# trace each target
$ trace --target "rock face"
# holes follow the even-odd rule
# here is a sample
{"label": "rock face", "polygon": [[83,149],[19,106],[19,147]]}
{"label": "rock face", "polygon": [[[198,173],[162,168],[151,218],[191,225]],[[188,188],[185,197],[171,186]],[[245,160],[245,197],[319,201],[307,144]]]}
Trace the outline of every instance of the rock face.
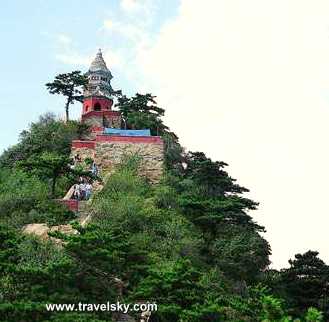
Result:
{"label": "rock face", "polygon": [[46,240],[50,238],[48,236],[49,228],[47,225],[48,224],[28,224],[23,228],[23,232],[27,234],[35,235],[43,240]]}
{"label": "rock face", "polygon": [[50,240],[54,242],[59,245],[63,245],[63,241],[59,239],[53,237],[49,237],[48,232],[60,232],[68,235],[77,234],[78,232],[74,229],[73,229],[71,225],[61,225],[49,227],[48,225],[44,223],[39,223],[41,224],[29,224],[25,226],[22,230],[24,234],[36,236],[45,241],[46,240]]}
{"label": "rock face", "polygon": [[98,135],[93,143],[81,141],[73,141],[72,148],[72,152],[73,156],[79,155],[82,161],[87,158],[92,158],[103,172],[111,173],[120,162],[127,156],[139,156],[141,159],[139,171],[140,175],[147,177],[153,184],[159,181],[163,172],[164,150],[164,145],[162,139],[158,137],[123,137]]}

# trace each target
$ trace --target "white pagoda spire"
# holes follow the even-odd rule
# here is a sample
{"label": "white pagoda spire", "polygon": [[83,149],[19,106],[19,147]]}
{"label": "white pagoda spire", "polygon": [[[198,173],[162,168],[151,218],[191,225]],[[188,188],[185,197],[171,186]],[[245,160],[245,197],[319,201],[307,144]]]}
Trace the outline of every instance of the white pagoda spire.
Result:
{"label": "white pagoda spire", "polygon": [[107,67],[106,63],[103,57],[101,49],[99,49],[96,56],[92,62],[88,71],[86,75],[88,78],[88,84],[84,94],[85,97],[92,96],[100,96],[111,97],[113,90],[110,82],[113,77],[110,71]]}
{"label": "white pagoda spire", "polygon": [[91,72],[99,71],[103,71],[107,72],[109,71],[106,65],[106,63],[103,58],[101,49],[99,49],[97,54],[96,55],[96,56],[92,62],[90,67],[89,70]]}

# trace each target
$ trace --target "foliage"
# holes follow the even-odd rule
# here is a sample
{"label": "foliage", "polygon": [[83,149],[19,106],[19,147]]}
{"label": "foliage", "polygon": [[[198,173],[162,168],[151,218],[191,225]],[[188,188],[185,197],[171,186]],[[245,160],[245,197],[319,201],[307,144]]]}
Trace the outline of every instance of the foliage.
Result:
{"label": "foliage", "polygon": [[214,259],[214,262],[231,278],[235,280],[255,281],[269,263],[268,257],[270,253],[270,247],[266,240],[259,234],[253,230],[242,227],[234,227],[230,228],[226,226],[221,228],[221,232],[214,241],[210,249],[210,253]]}
{"label": "foliage", "polygon": [[185,217],[199,229],[202,234],[204,242],[203,249],[207,262],[212,265],[218,265],[230,277],[237,280],[254,281],[269,264],[270,246],[258,233],[263,232],[264,228],[256,224],[246,212],[257,208],[257,203],[242,196],[247,189],[238,185],[227,173],[223,168],[227,165],[222,162],[214,162],[199,152],[185,154],[185,166],[180,176],[180,181],[170,179],[170,183],[176,191],[178,206]]}
{"label": "foliage", "polygon": [[48,90],[51,94],[58,94],[63,95],[66,99],[65,109],[66,115],[66,122],[69,121],[69,106],[75,102],[75,101],[82,102],[83,99],[82,90],[87,84],[88,80],[86,76],[79,71],[74,71],[69,73],[64,74],[60,74],[56,76],[53,82],[45,84]]}
{"label": "foliage", "polygon": [[56,224],[65,222],[73,218],[73,214],[57,202],[48,199],[48,185],[37,177],[26,173],[21,170],[13,169],[12,170],[0,168],[0,222],[4,223],[10,226],[18,228],[29,223],[39,223],[46,222],[49,224]]}
{"label": "foliage", "polygon": [[[75,256],[69,256],[60,249],[55,247],[51,242],[43,242],[38,239],[22,236],[16,232],[5,226],[0,226],[0,256],[1,260],[0,269],[1,276],[0,281],[1,296],[0,305],[0,314],[3,321],[49,321],[61,321],[60,315],[63,321],[72,321],[67,317],[63,318],[62,313],[51,312],[47,312],[45,308],[45,303],[78,303],[79,301],[85,303],[96,303],[101,300],[97,295],[95,282],[99,276],[95,277],[93,272],[89,271],[75,259]],[[104,297],[111,293],[111,285],[98,283],[104,302],[112,297]],[[80,317],[83,322],[86,318],[85,315]],[[106,321],[112,320],[106,317],[106,312],[104,316]],[[98,321],[95,315],[95,321]]]}
{"label": "foliage", "polygon": [[305,321],[308,322],[322,322],[323,320],[323,314],[315,308],[310,307],[307,311],[305,317]]}
{"label": "foliage", "polygon": [[118,102],[116,105],[120,111],[124,122],[124,127],[128,129],[150,129],[152,135],[160,135],[168,129],[163,123],[161,118],[164,114],[164,109],[158,107],[155,100],[155,96],[148,94],[142,95],[137,93],[134,97],[129,98],[124,95],[118,96]]}
{"label": "foliage", "polygon": [[312,307],[322,311],[328,318],[329,310],[329,305],[328,301],[329,293],[328,285],[329,281],[329,266],[324,263],[318,256],[318,252],[312,251],[308,251],[303,254],[296,254],[294,259],[289,261],[290,267],[286,269],[280,270],[279,277],[272,285],[272,287],[276,293],[286,299],[293,315],[299,316],[305,313],[309,307]]}
{"label": "foliage", "polygon": [[165,148],[165,164],[168,169],[179,171],[182,169],[182,156],[183,150],[178,141],[177,135],[169,130],[160,117],[164,116],[165,110],[157,105],[155,99],[156,97],[151,94],[137,94],[133,97],[129,98],[124,95],[118,95],[118,101],[116,105],[121,112],[123,123],[123,128],[128,129],[151,129],[151,135],[163,136]]}
{"label": "foliage", "polygon": [[18,166],[23,168],[27,171],[33,172],[41,176],[51,180],[51,197],[54,198],[55,194],[56,183],[60,176],[67,175],[74,170],[69,167],[70,159],[65,156],[58,155],[54,153],[45,152],[39,156],[35,156],[26,160],[18,162]]}
{"label": "foliage", "polygon": [[158,302],[160,306],[160,310],[155,315],[161,321],[176,321],[184,309],[189,308],[194,303],[203,302],[203,295],[198,284],[200,277],[200,273],[191,264],[188,260],[181,259],[180,261],[166,263],[159,267],[150,270],[148,276],[139,284],[134,296],[136,299],[141,298],[146,298],[152,301]]}
{"label": "foliage", "polygon": [[19,143],[8,149],[0,156],[0,167],[7,167],[11,168],[15,166],[16,162],[32,158],[46,152],[55,153],[59,155],[68,157],[70,153],[72,140],[77,139],[88,132],[88,127],[85,126],[75,121],[71,121],[67,123],[57,120],[53,114],[49,113],[40,117],[38,121],[31,124],[28,130],[25,130],[20,134]]}
{"label": "foliage", "polygon": [[[21,134],[19,143],[6,151],[0,158],[0,316],[3,321],[92,321],[97,322],[114,320],[110,312],[96,312],[92,314],[80,312],[46,312],[44,303],[88,303],[154,301],[160,310],[151,313],[153,322],[197,322],[201,321],[256,322],[322,321],[328,319],[328,267],[314,251],[296,255],[289,268],[278,271],[268,269],[271,248],[261,235],[266,230],[254,221],[250,214],[259,204],[243,195],[249,191],[237,183],[226,171],[226,163],[212,160],[201,152],[185,152],[177,138],[162,121],[164,110],[156,105],[154,96],[137,94],[131,98],[119,95],[118,104],[127,128],[150,128],[153,135],[161,135],[165,142],[165,174],[160,184],[152,185],[137,174],[141,161],[138,155],[128,155],[109,177],[104,178],[103,190],[95,194],[85,211],[92,215],[92,222],[85,227],[73,224],[79,233],[74,235],[57,234],[63,241],[62,246],[23,235],[20,230],[24,224],[45,222],[51,225],[65,223],[73,218],[73,214],[51,199],[62,194],[83,172],[83,168],[71,169],[69,156],[71,140],[85,135],[89,128],[72,121],[63,123],[48,113]],[[80,96],[78,92],[64,92],[68,76],[57,80],[61,82],[49,87],[54,93],[61,93],[67,96],[67,107]]]}
{"label": "foliage", "polygon": [[[107,230],[97,224],[93,224],[84,229],[80,229],[80,235],[71,237],[66,249],[80,264],[86,272],[90,272],[98,278],[105,278],[107,283],[113,287],[108,289],[108,294],[106,294],[104,288],[100,288],[101,293],[97,294],[99,300],[105,301],[107,297],[114,297],[113,286],[117,286],[115,282],[117,280],[124,281],[121,283],[133,283],[136,276],[140,275],[144,268],[146,257],[143,251],[138,249],[135,244],[130,241],[127,237],[128,234],[118,230],[108,228]],[[89,290],[96,296],[97,286]],[[82,281],[83,283],[83,276],[81,276]]]}
{"label": "foliage", "polygon": [[[225,190],[203,189],[199,180],[196,188],[190,189],[192,180],[187,173],[183,181],[190,180],[188,185],[169,176],[164,182],[153,187],[137,174],[138,158],[128,158],[106,181],[103,190],[93,198],[93,222],[84,228],[76,226],[80,234],[65,237],[65,249],[58,249],[49,242],[42,242],[37,239],[25,237],[6,227],[0,228],[0,271],[1,295],[0,312],[6,321],[70,321],[70,319],[111,321],[111,315],[103,312],[94,315],[46,312],[44,308],[45,303],[91,303],[115,302],[119,298],[126,303],[146,300],[158,303],[159,311],[151,313],[153,321],[172,322],[222,321],[277,322],[291,321],[282,299],[273,296],[267,288],[251,288],[253,281],[267,264],[267,247],[258,234],[258,226],[251,222],[230,221],[226,226],[223,222],[214,241],[210,243],[206,239],[207,230],[192,220],[181,203],[181,198],[189,192],[193,195],[199,188],[205,198],[226,198]],[[305,318],[321,322],[321,313],[310,309]],[[25,180],[32,180],[25,173],[20,172]],[[242,211],[239,205],[236,211]]]}

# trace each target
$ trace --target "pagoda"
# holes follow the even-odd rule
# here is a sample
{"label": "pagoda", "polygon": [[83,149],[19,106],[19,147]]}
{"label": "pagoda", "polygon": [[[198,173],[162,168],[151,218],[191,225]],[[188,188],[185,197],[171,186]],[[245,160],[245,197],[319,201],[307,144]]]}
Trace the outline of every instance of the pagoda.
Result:
{"label": "pagoda", "polygon": [[111,85],[111,81],[113,77],[105,62],[100,49],[92,62],[89,69],[85,75],[88,77],[88,83],[84,91],[84,97],[82,111],[81,121],[91,126],[92,132],[99,132],[103,130],[103,128],[120,128],[121,122],[120,112],[112,110],[113,104],[113,96],[114,92]]}

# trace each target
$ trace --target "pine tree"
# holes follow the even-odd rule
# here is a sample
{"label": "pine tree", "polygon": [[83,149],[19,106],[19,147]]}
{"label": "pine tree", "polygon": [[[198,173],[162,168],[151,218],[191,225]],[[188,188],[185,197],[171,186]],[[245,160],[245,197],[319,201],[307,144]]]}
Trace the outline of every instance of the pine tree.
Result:
{"label": "pine tree", "polygon": [[82,90],[87,84],[87,79],[85,75],[82,75],[80,71],[75,71],[68,73],[64,74],[60,74],[56,76],[53,82],[45,84],[48,90],[51,94],[60,94],[66,97],[65,109],[66,121],[67,123],[69,120],[69,106],[75,102],[75,101],[82,102],[83,98],[82,94]]}

